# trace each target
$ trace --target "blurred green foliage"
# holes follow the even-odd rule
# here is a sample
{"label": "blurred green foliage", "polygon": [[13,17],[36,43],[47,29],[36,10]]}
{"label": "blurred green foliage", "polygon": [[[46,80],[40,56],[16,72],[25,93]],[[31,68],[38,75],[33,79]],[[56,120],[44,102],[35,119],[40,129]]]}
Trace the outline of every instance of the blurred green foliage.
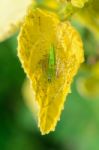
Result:
{"label": "blurred green foliage", "polygon": [[[41,136],[34,118],[33,118],[32,114],[29,109],[26,105],[23,99],[21,89],[22,91],[22,86],[26,77],[17,56],[17,34],[12,37],[4,42],[0,43],[0,150],[99,150],[99,99],[92,98],[94,99],[83,98],[78,92],[76,86],[77,79],[80,77],[84,77],[86,71],[87,77],[90,73],[88,69],[88,71],[82,66],[77,75],[72,85],[72,93],[68,95],[67,101],[65,104],[65,108],[62,114],[61,119],[58,123],[55,132],[50,133],[49,135]],[[77,29],[80,33],[84,42],[85,52],[85,65],[87,65],[89,56],[97,57],[97,50],[98,45],[93,35],[85,28],[81,26],[76,22],[71,22]]]}

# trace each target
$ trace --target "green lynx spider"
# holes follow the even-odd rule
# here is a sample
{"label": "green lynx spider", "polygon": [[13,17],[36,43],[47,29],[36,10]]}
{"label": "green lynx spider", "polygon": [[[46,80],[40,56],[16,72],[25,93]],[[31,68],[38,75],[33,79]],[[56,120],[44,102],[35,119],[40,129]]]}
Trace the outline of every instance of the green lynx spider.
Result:
{"label": "green lynx spider", "polygon": [[55,52],[55,48],[53,44],[51,44],[49,52],[48,63],[48,81],[50,81],[50,82],[55,78],[56,70],[56,63]]}

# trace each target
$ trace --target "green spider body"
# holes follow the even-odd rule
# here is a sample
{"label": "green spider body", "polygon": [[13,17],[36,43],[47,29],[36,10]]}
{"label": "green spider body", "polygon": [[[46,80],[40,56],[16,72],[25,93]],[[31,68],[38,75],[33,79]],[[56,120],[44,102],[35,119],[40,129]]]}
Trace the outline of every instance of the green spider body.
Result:
{"label": "green spider body", "polygon": [[49,52],[48,65],[48,81],[52,81],[55,77],[56,71],[56,64],[55,51],[54,45],[51,45],[50,48]]}

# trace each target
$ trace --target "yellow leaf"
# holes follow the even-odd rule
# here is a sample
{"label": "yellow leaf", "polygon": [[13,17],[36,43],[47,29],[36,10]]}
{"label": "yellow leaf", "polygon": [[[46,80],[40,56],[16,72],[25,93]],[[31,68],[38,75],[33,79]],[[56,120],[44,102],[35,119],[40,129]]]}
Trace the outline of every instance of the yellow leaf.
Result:
{"label": "yellow leaf", "polygon": [[15,32],[17,31],[19,27],[22,22],[24,15],[25,17],[26,11],[31,2],[31,0],[0,0],[0,41],[2,41],[9,37],[10,36]]}
{"label": "yellow leaf", "polygon": [[[64,106],[64,102],[67,95],[70,91],[70,87],[72,80],[78,69],[80,65],[83,61],[83,47],[82,42],[79,35],[75,30],[70,24],[69,22],[61,22],[58,18],[58,16],[53,13],[43,10],[36,8],[38,9],[32,10],[34,9],[30,9],[22,27],[18,38],[18,55],[25,71],[31,82],[35,95],[35,99],[38,103],[39,108],[38,119],[38,124],[40,128],[42,134],[46,134],[54,130],[55,127],[57,122],[60,118],[60,115],[62,110]],[[51,44],[53,44],[55,49],[56,65],[56,71],[54,80],[53,80],[49,82],[48,77],[48,66],[49,52]]]}

